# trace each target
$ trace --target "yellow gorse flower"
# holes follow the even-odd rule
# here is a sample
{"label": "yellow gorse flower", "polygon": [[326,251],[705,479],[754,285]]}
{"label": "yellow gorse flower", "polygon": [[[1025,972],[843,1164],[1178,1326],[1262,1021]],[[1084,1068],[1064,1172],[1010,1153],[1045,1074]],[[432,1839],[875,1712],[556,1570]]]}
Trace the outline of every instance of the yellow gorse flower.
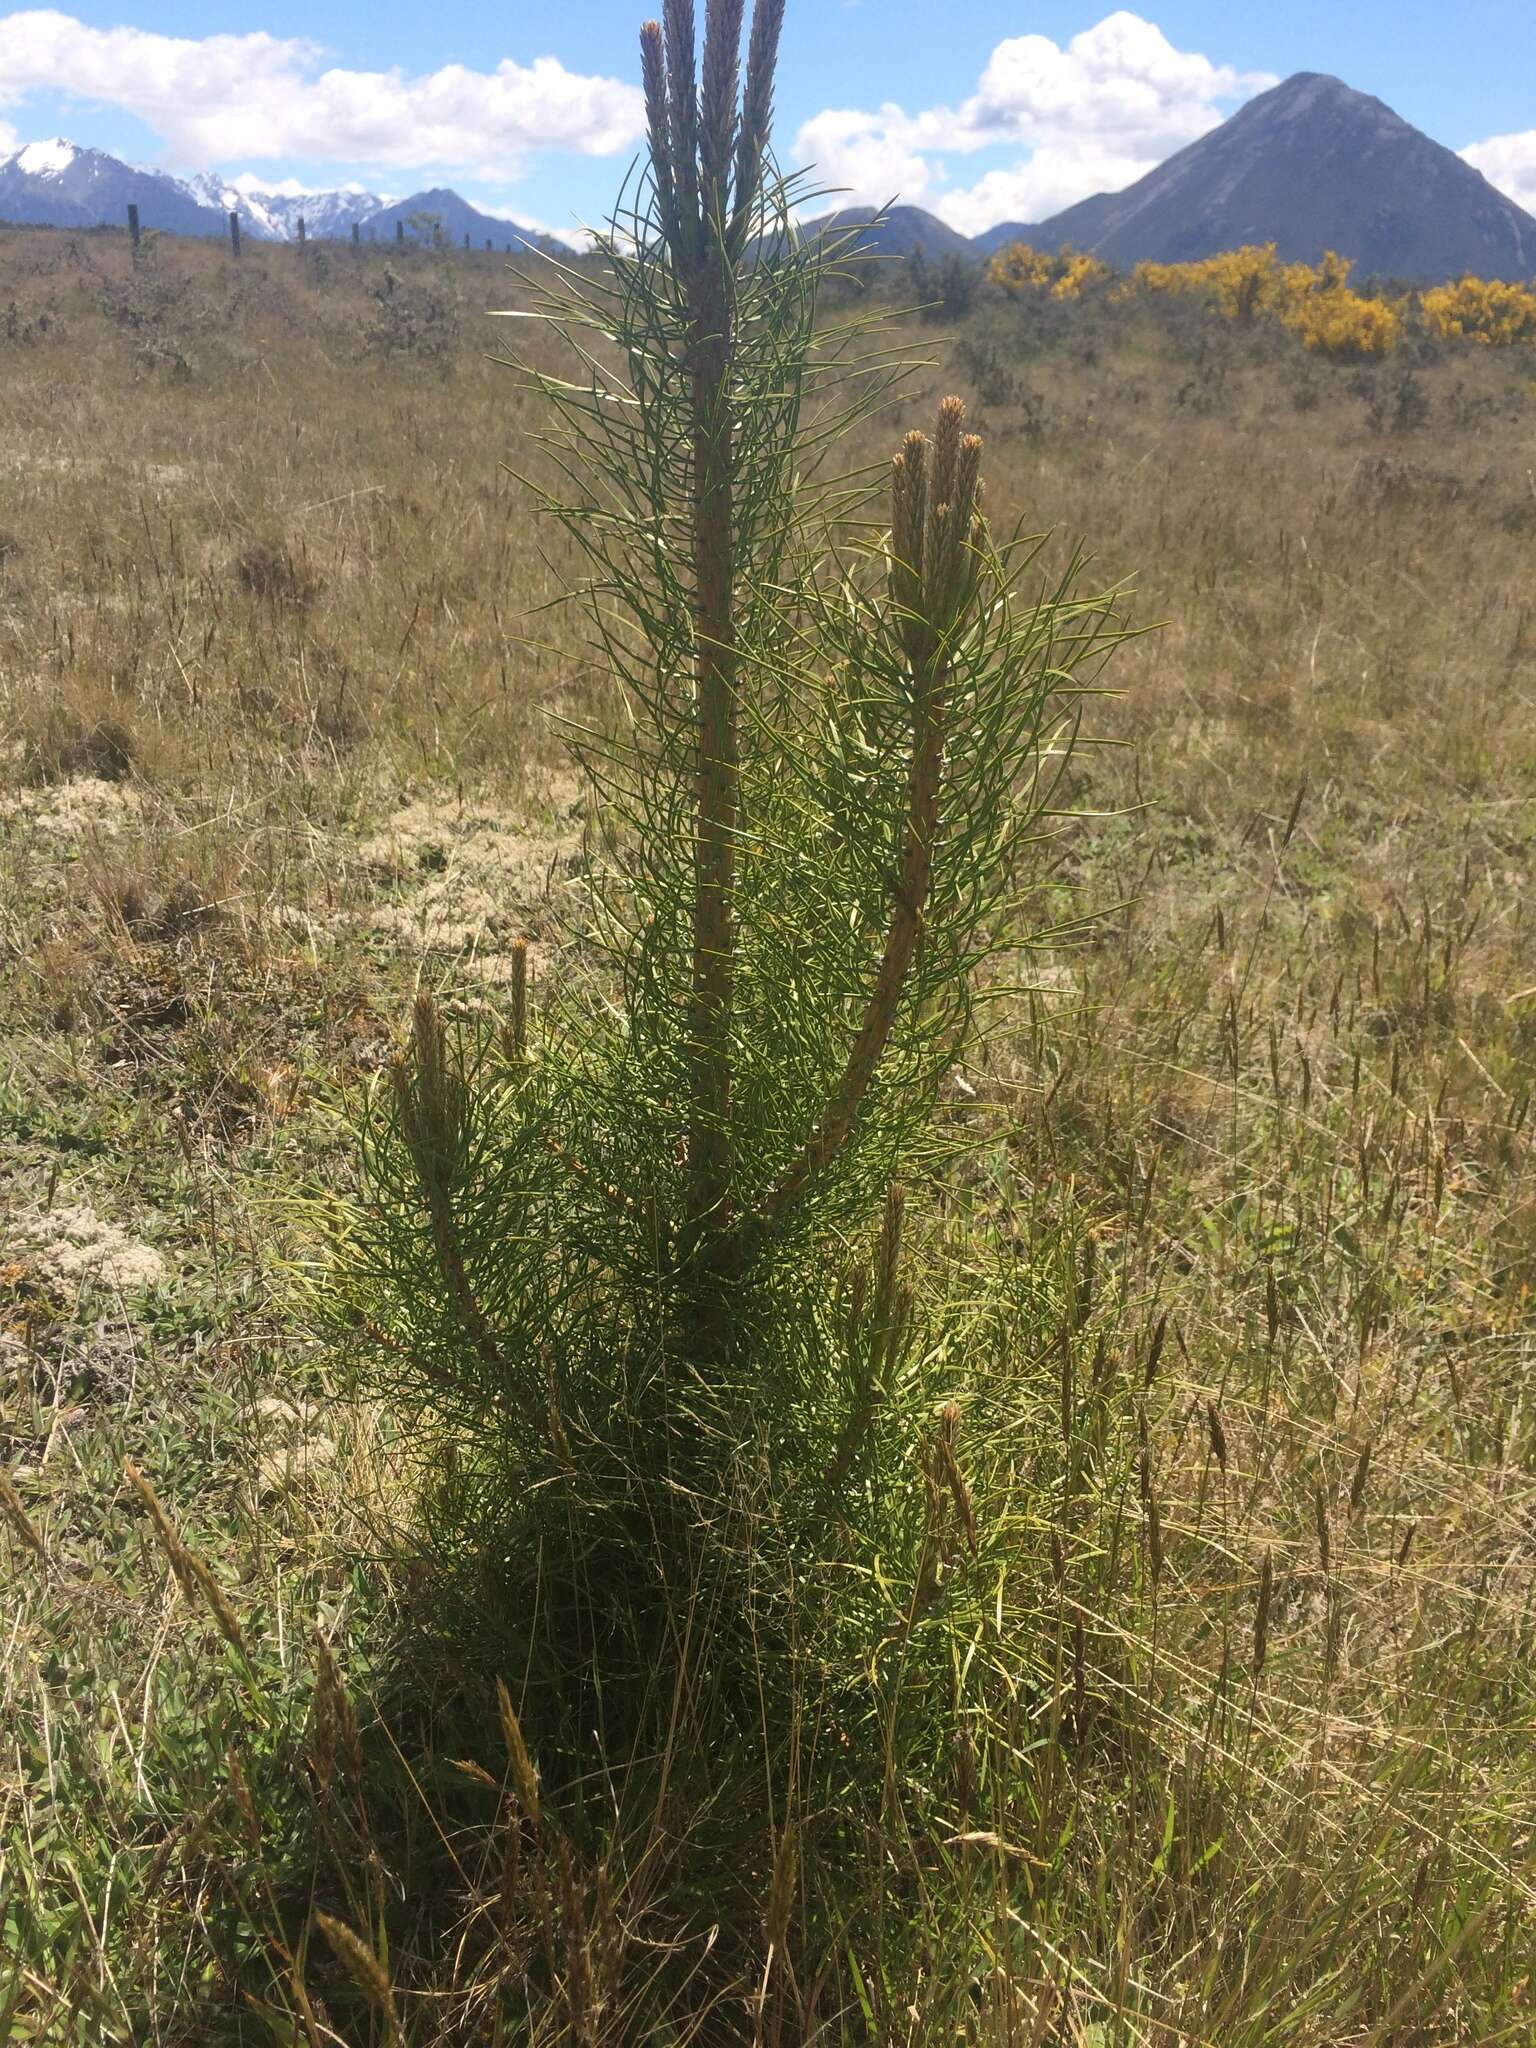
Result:
{"label": "yellow gorse flower", "polygon": [[1086,288],[1112,276],[1109,266],[1088,254],[1074,250],[1069,243],[1053,254],[1019,241],[996,252],[988,267],[988,280],[1016,297],[1029,290],[1047,291],[1057,299],[1079,299]]}
{"label": "yellow gorse flower", "polygon": [[[1241,326],[1271,319],[1294,334],[1309,351],[1342,362],[1381,358],[1394,350],[1415,310],[1412,297],[1393,300],[1361,294],[1349,288],[1352,261],[1330,250],[1316,264],[1279,262],[1275,243],[1251,244],[1183,264],[1143,261],[1108,290],[1110,301],[1123,304],[1140,294],[1194,296],[1205,300],[1217,316]],[[1536,343],[1536,288],[1468,276],[1417,295],[1417,316],[1428,333],[1442,340],[1464,340],[1483,347]],[[1067,245],[1054,254],[1017,241],[996,252],[987,269],[989,281],[1014,297],[1034,291],[1072,300],[1115,277],[1108,265]]]}
{"label": "yellow gorse flower", "polygon": [[1536,343],[1536,290],[1509,283],[1466,276],[1455,283],[1449,283],[1424,292],[1420,299],[1421,314],[1430,332],[1445,340],[1466,340],[1482,346],[1508,346],[1523,343]]}
{"label": "yellow gorse flower", "polygon": [[1318,265],[1278,262],[1274,243],[1250,245],[1187,264],[1140,263],[1132,275],[1137,288],[1150,293],[1192,294],[1205,297],[1220,316],[1246,326],[1265,316],[1294,331],[1308,349],[1343,361],[1386,355],[1397,343],[1402,329],[1402,313],[1390,303],[1353,292],[1347,285],[1352,262],[1333,251],[1326,252]]}

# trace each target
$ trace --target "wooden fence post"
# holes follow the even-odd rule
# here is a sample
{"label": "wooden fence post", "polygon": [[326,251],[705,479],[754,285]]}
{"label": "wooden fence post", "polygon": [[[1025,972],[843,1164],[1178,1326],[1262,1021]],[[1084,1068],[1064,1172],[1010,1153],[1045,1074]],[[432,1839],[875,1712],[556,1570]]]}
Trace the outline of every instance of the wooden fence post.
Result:
{"label": "wooden fence post", "polygon": [[236,261],[241,257],[241,232],[238,213],[232,210],[228,215],[232,256]]}
{"label": "wooden fence post", "polygon": [[133,250],[136,254],[140,248],[141,233],[138,206],[130,202],[127,207],[128,228]]}
{"label": "wooden fence post", "polygon": [[351,238],[354,248],[360,248],[361,240],[361,223],[354,221],[351,225]]}
{"label": "wooden fence post", "polygon": [[300,247],[304,247],[306,240],[306,225],[304,216],[302,214],[297,217],[297,239]]}
{"label": "wooden fence post", "polygon": [[404,223],[403,219],[397,219],[396,226],[396,239],[397,243],[403,243],[405,238]]}

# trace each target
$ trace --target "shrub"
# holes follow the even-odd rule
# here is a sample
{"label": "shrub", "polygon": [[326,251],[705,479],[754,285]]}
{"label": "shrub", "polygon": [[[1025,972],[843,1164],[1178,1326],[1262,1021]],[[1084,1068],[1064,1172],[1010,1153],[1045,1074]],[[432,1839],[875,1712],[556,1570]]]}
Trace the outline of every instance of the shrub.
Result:
{"label": "shrub", "polygon": [[[1014,938],[1010,914],[1074,737],[1081,684],[1115,637],[1108,605],[1065,582],[1023,595],[1031,544],[991,539],[981,509],[983,449],[953,398],[893,456],[885,530],[859,542],[858,494],[817,467],[859,412],[891,397],[883,353],[860,369],[848,334],[815,345],[817,285],[838,251],[791,234],[797,187],[764,168],[780,8],[758,0],[738,115],[732,6],[711,0],[698,89],[689,9],[642,31],[650,168],[590,269],[530,284],[535,314],[589,370],[582,383],[519,366],[550,412],[551,513],[585,557],[591,641],[615,681],[612,721],[575,737],[613,854],[591,881],[583,960],[535,1006],[523,956],[501,1020],[425,995],[363,1128],[363,1193],[343,1231],[338,1279],[369,1360],[411,1419],[435,1556],[474,1589],[475,1633],[517,1687],[516,1724],[556,1803],[588,1778],[595,1734],[626,1827],[675,1763],[693,1875],[746,1981],[764,1980],[788,1942],[802,1987],[841,1967],[849,1922],[900,1904],[893,1953],[924,1941],[911,1892],[1026,1737],[1020,1703],[1045,1696],[1045,1651],[1030,1630],[1041,1550],[1016,1541],[1073,1457],[1038,1366],[1060,1276],[947,1243],[933,1200],[961,1134],[942,1087],[976,1026],[979,970]],[[962,1670],[956,1647],[978,1629],[1001,1638]],[[1084,1400],[1107,1457],[1106,1403]],[[992,1280],[967,1299],[973,1256]]]}
{"label": "shrub", "polygon": [[1427,330],[1442,340],[1466,340],[1483,347],[1536,343],[1536,290],[1505,282],[1468,277],[1422,292],[1419,305]]}
{"label": "shrub", "polygon": [[908,262],[910,290],[924,317],[932,321],[962,319],[974,306],[979,278],[978,266],[960,253],[949,253],[934,267],[919,249],[914,251]]}
{"label": "shrub", "polygon": [[375,309],[363,337],[364,353],[388,358],[409,357],[445,370],[458,354],[461,329],[459,294],[446,273],[436,271],[415,283],[408,282],[391,264],[371,293]]}
{"label": "shrub", "polygon": [[1431,401],[1421,376],[1410,367],[1389,367],[1361,372],[1358,387],[1365,402],[1365,422],[1370,433],[1381,435],[1411,432],[1425,426],[1430,419]]}
{"label": "shrub", "polygon": [[1285,325],[1298,336],[1309,351],[1340,361],[1359,361],[1385,356],[1396,346],[1401,330],[1401,318],[1394,308],[1382,301],[1368,299],[1342,288],[1321,288],[1300,293],[1282,317]]}
{"label": "shrub", "polygon": [[1048,289],[1054,274],[1054,259],[1050,254],[1021,241],[1009,244],[994,254],[989,263],[987,273],[988,280],[1013,297],[1030,290],[1036,291]]}
{"label": "shrub", "polygon": [[236,579],[249,596],[272,606],[302,610],[308,607],[320,592],[320,581],[311,568],[304,551],[296,558],[291,548],[282,540],[255,540],[241,550],[232,565]]}
{"label": "shrub", "polygon": [[59,706],[51,708],[40,732],[29,735],[23,746],[23,772],[28,781],[43,783],[86,777],[115,782],[127,780],[133,773],[138,752],[133,734],[117,717],[88,719]]}
{"label": "shrub", "polygon": [[1026,384],[1008,364],[996,344],[989,340],[966,336],[956,346],[956,361],[973,383],[983,408],[1013,411],[1018,417],[1009,423],[1009,430],[1036,439],[1043,434],[1046,423],[1045,401],[1039,392]]}
{"label": "shrub", "polygon": [[1267,316],[1296,335],[1310,352],[1345,362],[1384,356],[1396,346],[1403,326],[1399,312],[1384,301],[1354,293],[1347,287],[1351,262],[1328,250],[1315,270],[1304,263],[1279,264],[1275,244],[1248,245],[1201,260],[1179,264],[1141,263],[1132,274],[1135,285],[1146,294],[1193,295],[1204,298],[1223,319],[1247,327]]}
{"label": "shrub", "polygon": [[26,312],[13,297],[0,318],[0,338],[8,343],[27,347],[34,346],[45,340],[59,340],[62,336],[61,325],[56,314],[48,306]]}
{"label": "shrub", "polygon": [[1298,413],[1309,413],[1317,409],[1322,397],[1322,389],[1316,371],[1304,363],[1297,363],[1285,383],[1292,409]]}
{"label": "shrub", "polygon": [[1144,294],[1191,294],[1206,298],[1224,318],[1249,325],[1263,312],[1275,310],[1283,295],[1284,284],[1275,260],[1275,244],[1248,245],[1198,261],[1176,264],[1144,262],[1134,266],[1133,282]]}
{"label": "shrub", "polygon": [[1074,300],[1082,297],[1086,290],[1107,280],[1113,275],[1108,265],[1066,243],[1054,254],[1037,250],[1027,243],[1019,242],[1005,246],[992,257],[987,270],[987,279],[1013,297],[1032,292],[1046,292],[1056,300]]}
{"label": "shrub", "polygon": [[156,260],[160,238],[146,233],[138,258],[125,280],[103,279],[101,293],[104,312],[132,343],[135,366],[141,374],[165,373],[174,381],[189,381],[196,365],[187,345],[188,330],[198,322],[199,311],[189,283],[164,273]]}
{"label": "shrub", "polygon": [[1206,323],[1195,336],[1190,350],[1191,374],[1174,390],[1175,405],[1201,415],[1209,415],[1222,409],[1228,397],[1232,372],[1240,360],[1240,353],[1227,329]]}

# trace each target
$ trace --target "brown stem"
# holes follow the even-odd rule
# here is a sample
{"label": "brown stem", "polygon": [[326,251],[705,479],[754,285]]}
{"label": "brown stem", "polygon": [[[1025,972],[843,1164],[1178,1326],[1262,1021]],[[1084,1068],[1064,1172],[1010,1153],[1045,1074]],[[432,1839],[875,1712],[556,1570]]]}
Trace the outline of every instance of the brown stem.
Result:
{"label": "brown stem", "polygon": [[458,1240],[456,1224],[448,1191],[437,1181],[420,1176],[427,1203],[436,1258],[462,1327],[482,1360],[494,1373],[505,1378],[507,1365],[468,1279]]}
{"label": "brown stem", "polygon": [[876,979],[841,1074],[805,1147],[768,1190],[761,1213],[766,1224],[779,1222],[839,1150],[855,1126],[870,1085],[891,1037],[903,990],[922,931],[932,871],[933,849],[938,829],[947,708],[947,658],[939,649],[917,680],[914,737],[900,863],[894,888],[891,920]]}
{"label": "brown stem", "polygon": [[722,1246],[729,1221],[733,1163],[731,1133],[735,854],[739,792],[736,623],[734,613],[734,525],[733,450],[728,401],[733,348],[729,277],[724,252],[705,222],[707,253],[691,279],[693,310],[692,440],[693,448],[692,543],[696,619],[697,752],[692,994],[690,1008],[690,1234],[702,1248]]}
{"label": "brown stem", "polygon": [[872,990],[840,1075],[805,1146],[771,1186],[750,1228],[757,1240],[780,1221],[830,1163],[854,1130],[893,1031],[904,988],[923,932],[938,831],[949,704],[951,635],[975,592],[974,543],[981,529],[979,515],[981,440],[963,432],[964,403],[951,396],[940,404],[935,439],[909,433],[893,464],[890,585],[891,621],[912,680],[913,736],[902,839],[887,938]]}
{"label": "brown stem", "polygon": [[695,89],[694,0],[666,0],[664,35],[650,24],[642,34],[648,122],[663,227],[688,310],[692,458],[690,557],[695,618],[696,753],[692,962],[687,1059],[689,1069],[687,1239],[708,1281],[723,1278],[732,1257],[733,1134],[732,1129],[736,841],[740,783],[737,696],[735,443],[730,413],[735,352],[735,267],[744,223],[761,174],[783,0],[756,0],[745,122],[739,116],[739,56],[744,0],[707,0],[702,77]]}

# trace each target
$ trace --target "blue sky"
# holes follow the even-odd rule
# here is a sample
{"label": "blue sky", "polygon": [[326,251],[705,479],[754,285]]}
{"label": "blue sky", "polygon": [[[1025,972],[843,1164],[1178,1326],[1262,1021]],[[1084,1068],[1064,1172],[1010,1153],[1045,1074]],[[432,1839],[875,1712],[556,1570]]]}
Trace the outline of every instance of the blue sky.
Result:
{"label": "blue sky", "polygon": [[[972,232],[999,219],[1037,219],[1096,190],[1122,185],[1208,128],[1266,83],[1299,69],[1328,70],[1385,100],[1536,211],[1536,4],[1531,0],[1473,0],[1456,12],[1403,0],[1305,1],[1259,8],[1180,0],[1132,11],[1053,0],[789,0],[781,78],[778,148],[787,160],[812,156],[857,199],[909,198]],[[556,228],[601,215],[639,138],[636,31],[648,0],[517,0],[492,8],[453,1],[397,12],[349,0],[127,0],[88,4],[0,12],[0,145],[62,134],[140,161],[321,188],[354,181],[398,194],[445,181],[495,209]]]}

